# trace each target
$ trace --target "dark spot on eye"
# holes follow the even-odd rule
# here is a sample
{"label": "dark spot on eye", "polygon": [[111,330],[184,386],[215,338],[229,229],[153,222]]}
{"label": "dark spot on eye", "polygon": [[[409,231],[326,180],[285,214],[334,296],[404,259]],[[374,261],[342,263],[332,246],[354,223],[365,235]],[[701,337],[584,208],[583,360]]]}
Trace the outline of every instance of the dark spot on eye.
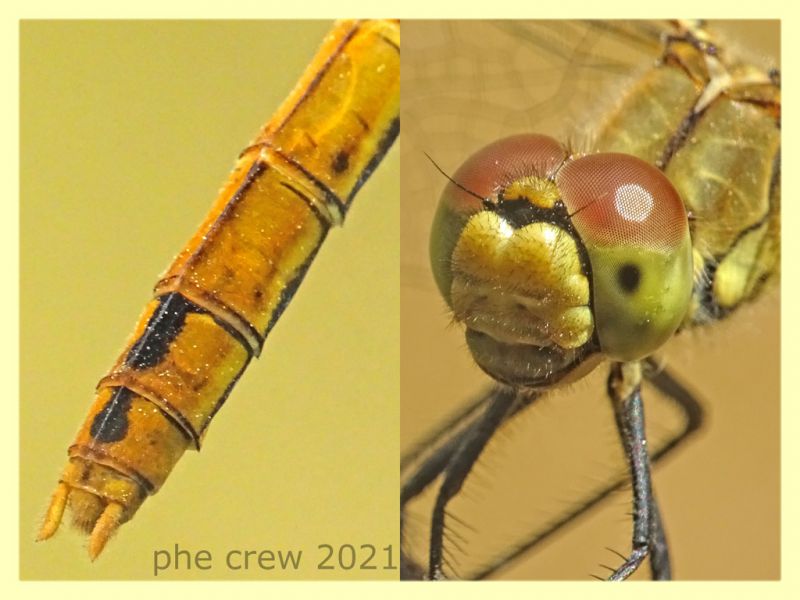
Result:
{"label": "dark spot on eye", "polygon": [[638,288],[641,281],[641,272],[638,266],[628,263],[620,267],[617,272],[617,280],[620,287],[627,293],[634,293]]}
{"label": "dark spot on eye", "polygon": [[344,151],[339,151],[335,157],[332,163],[333,170],[337,173],[341,173],[345,171],[349,166],[349,157],[348,153]]}

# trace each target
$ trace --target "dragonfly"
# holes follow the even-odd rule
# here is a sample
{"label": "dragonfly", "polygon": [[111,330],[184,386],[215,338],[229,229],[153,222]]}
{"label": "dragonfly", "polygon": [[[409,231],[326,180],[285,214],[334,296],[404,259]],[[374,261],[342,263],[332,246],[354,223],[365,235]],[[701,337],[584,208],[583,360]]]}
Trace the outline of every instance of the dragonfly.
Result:
{"label": "dragonfly", "polygon": [[[425,155],[451,176],[468,155],[495,139],[525,131],[554,135],[580,150],[591,151],[590,138],[581,126],[603,115],[618,94],[656,61],[664,26],[641,22],[631,28],[619,23],[525,22],[423,23],[407,28],[403,81],[404,165],[410,165],[403,180],[403,323],[416,323],[416,329],[404,326],[402,438],[407,457],[444,430],[489,381],[470,360],[460,327],[446,327],[448,315],[423,265],[436,201],[447,180]],[[779,517],[778,490],[778,348],[777,293],[773,291],[765,299],[707,330],[684,332],[668,344],[661,358],[695,396],[709,400],[708,427],[694,436],[695,445],[655,468],[655,490],[662,506],[677,578],[777,578]],[[508,550],[526,545],[525,533],[545,529],[600,487],[606,478],[620,475],[612,466],[622,464],[612,417],[604,398],[605,374],[599,369],[585,379],[555,393],[508,422],[485,451],[448,509],[449,531],[445,532],[445,576],[467,578],[574,579],[593,574],[608,576],[601,564],[615,566],[630,547],[630,488],[616,493],[594,510],[595,518],[570,519],[559,535],[516,555]],[[416,564],[426,564],[432,503],[437,485],[405,507],[403,530],[405,547]],[[681,426],[667,410],[661,411],[659,394],[651,388],[643,391],[651,442]],[[778,41],[778,25],[762,22],[767,40]],[[766,68],[776,66],[776,45],[761,58]],[[742,536],[730,534],[731,522],[742,529]],[[735,373],[752,373],[745,383]],[[687,465],[693,450],[697,466]],[[765,559],[753,560],[753,547]],[[731,540],[720,549],[717,539]]]}
{"label": "dragonfly", "polygon": [[[377,240],[371,239],[366,243],[366,248],[356,244],[355,258],[352,253],[332,255],[351,268],[362,265],[361,273],[365,280],[372,279],[372,285],[377,284],[384,288],[377,294],[375,299],[379,306],[354,302],[352,295],[347,300],[343,295],[339,304],[339,295],[331,291],[336,286],[330,281],[321,280],[321,287],[313,287],[309,293],[317,297],[317,302],[310,302],[304,312],[300,313],[300,319],[296,335],[302,343],[295,347],[295,354],[280,361],[280,349],[272,352],[270,343],[265,347],[263,355],[267,364],[272,360],[285,367],[287,364],[296,363],[293,371],[284,371],[282,374],[279,367],[278,371],[272,373],[272,377],[282,376],[286,381],[283,392],[297,406],[293,408],[288,404],[273,404],[273,410],[269,411],[272,400],[281,393],[281,386],[274,383],[255,382],[255,387],[250,390],[250,401],[245,400],[247,408],[241,416],[246,420],[251,420],[253,411],[265,411],[265,416],[269,421],[280,421],[274,425],[265,426],[264,421],[261,422],[261,432],[240,425],[228,432],[231,441],[231,450],[236,452],[225,452],[218,459],[217,467],[221,475],[216,478],[213,476],[202,486],[185,497],[186,501],[196,505],[198,496],[208,494],[210,496],[222,495],[232,499],[237,495],[230,492],[249,480],[260,485],[250,487],[247,492],[242,492],[241,503],[233,510],[244,518],[242,522],[243,537],[232,543],[246,543],[252,546],[258,543],[264,544],[265,539],[271,539],[271,543],[281,543],[285,545],[352,541],[372,531],[376,532],[373,540],[362,540],[377,545],[387,538],[392,541],[391,528],[387,528],[383,524],[376,524],[375,527],[357,531],[356,527],[350,535],[348,527],[342,527],[331,534],[334,539],[322,539],[319,528],[315,530],[313,524],[307,533],[297,534],[297,521],[292,524],[287,516],[276,512],[270,516],[277,505],[275,499],[285,496],[287,511],[290,508],[296,512],[304,503],[309,503],[309,508],[316,507],[320,519],[329,523],[331,516],[326,514],[328,509],[317,507],[322,496],[308,493],[309,486],[306,477],[311,477],[312,470],[307,473],[299,466],[307,456],[312,464],[317,460],[323,462],[332,461],[325,465],[320,464],[319,467],[328,472],[338,472],[335,454],[331,454],[330,447],[332,445],[331,431],[338,429],[347,432],[346,419],[356,419],[357,422],[363,422],[366,419],[376,423],[385,423],[388,427],[390,422],[384,419],[374,419],[373,417],[364,417],[363,412],[370,413],[378,408],[373,399],[367,404],[365,390],[352,390],[358,398],[353,402],[354,413],[345,418],[344,415],[347,411],[343,411],[342,416],[334,416],[326,409],[315,412],[315,402],[325,402],[325,398],[331,398],[331,404],[336,405],[338,402],[347,401],[340,395],[334,400],[332,396],[320,391],[319,387],[307,387],[302,380],[314,379],[314,375],[324,380],[325,373],[332,374],[334,371],[338,377],[342,371],[359,368],[359,365],[348,361],[349,355],[353,357],[363,357],[368,351],[361,348],[357,352],[355,348],[359,344],[347,335],[335,336],[336,320],[348,324],[348,329],[355,328],[354,338],[362,336],[369,347],[370,344],[375,345],[375,340],[364,334],[363,327],[370,327],[369,320],[365,317],[370,314],[377,319],[376,313],[373,310],[378,311],[383,325],[383,335],[392,329],[387,323],[384,312],[395,300],[392,299],[396,293],[396,283],[393,290],[391,284],[386,281],[379,271],[385,270],[387,265],[378,261],[375,267],[367,259],[368,254],[374,260],[375,255],[381,255],[381,259],[395,265],[398,263],[390,243],[387,244],[385,253],[373,250],[378,244]],[[238,65],[232,77],[222,81],[229,87],[255,75],[264,64],[256,59],[260,56],[275,56],[277,53],[282,53],[287,44],[298,46],[297,53],[301,58],[292,58],[289,66],[295,66],[292,75],[284,78],[281,74],[265,84],[253,85],[253,93],[243,94],[254,106],[246,109],[239,104],[224,106],[225,110],[231,110],[235,114],[231,119],[235,123],[239,136],[239,142],[226,141],[226,144],[237,144],[240,147],[230,146],[225,148],[229,156],[222,161],[223,168],[230,165],[230,158],[240,151],[248,139],[252,139],[260,123],[278,104],[281,99],[280,96],[285,96],[296,80],[297,75],[302,72],[302,63],[308,62],[330,24],[298,23],[293,30],[292,25],[282,22],[273,24],[270,30],[269,23],[233,24],[221,23],[203,25],[201,24],[175,24],[173,30],[163,24],[142,24],[140,27],[125,31],[125,25],[105,23],[105,29],[100,26],[91,32],[93,37],[86,35],[86,28],[92,29],[86,24],[79,24],[74,30],[57,32],[61,37],[55,36],[69,48],[68,39],[74,44],[75,38],[70,38],[70,33],[84,40],[92,39],[102,48],[104,43],[108,43],[109,39],[126,33],[130,44],[126,49],[140,47],[155,41],[177,38],[176,46],[185,54],[191,48],[194,51],[193,57],[187,57],[187,63],[179,73],[188,74],[194,73],[189,65],[196,63],[199,59],[211,63],[200,78],[199,85],[194,88],[194,93],[204,94],[213,89],[213,96],[218,97],[223,93],[214,87],[214,75],[232,68],[231,65]],[[141,553],[138,562],[140,576],[150,574],[150,568],[141,569],[142,563],[147,564],[148,554],[151,557],[154,549],[177,541],[192,544],[187,540],[193,539],[195,548],[208,545],[209,535],[204,543],[202,532],[200,536],[186,536],[186,530],[179,526],[176,533],[155,539],[141,545],[148,549],[147,554]],[[199,49],[203,48],[203,40],[226,38],[226,39],[243,40],[248,38],[274,37],[274,45],[259,45],[255,49],[232,41],[230,52],[225,53],[226,58],[217,63],[218,56],[202,52],[198,54]],[[203,213],[200,210],[206,210],[210,196],[209,190],[215,190],[219,182],[206,188],[203,199],[194,206],[194,217],[190,219],[185,230],[176,231],[171,243],[174,245],[169,252],[174,253],[191,233],[190,228]],[[118,273],[119,280],[131,276],[128,268],[118,268],[125,262],[114,264],[112,270],[107,263],[104,268],[94,267],[93,285],[84,288],[84,295],[90,290],[92,295],[99,293],[102,296],[103,291],[102,277],[97,274],[111,270]],[[390,207],[384,215],[372,221],[372,227],[377,228],[376,235],[384,244],[396,230],[396,220],[392,219],[395,214]],[[127,216],[130,224],[128,230],[134,240],[129,240],[125,253],[129,259],[136,259],[136,252],[130,252],[140,243],[143,245],[154,243],[149,238],[139,237],[140,231],[146,228],[146,223],[139,226],[129,213]],[[160,206],[165,222],[177,217],[179,210],[172,207],[176,201],[183,202],[186,196],[192,196],[196,192],[182,192],[178,196],[174,190],[166,192],[167,198]],[[169,80],[173,73],[170,70],[177,67],[168,60],[166,69],[153,74],[150,70],[144,77],[137,80],[147,96],[147,85],[162,84]],[[147,156],[146,148],[139,139],[126,138],[124,134],[131,132],[124,129],[118,131],[113,130],[104,132],[111,136],[116,136],[117,143],[111,146],[122,145],[125,141],[129,147],[138,142],[138,153]],[[265,482],[263,488],[259,480],[268,479],[268,473],[281,477],[281,469],[286,469],[286,480],[289,480],[288,472],[299,472],[301,475],[295,483],[284,483],[277,489],[274,481],[270,485]],[[155,111],[155,114],[163,118],[166,114],[180,115],[182,110],[192,111],[191,105],[170,104],[168,99],[165,106],[150,108]],[[198,505],[197,521],[191,515],[187,520],[187,525],[194,520],[194,527],[197,523],[210,520],[204,511],[213,510],[215,515],[222,514],[216,504]],[[335,485],[327,489],[334,495],[340,495],[339,489],[343,477],[348,478],[346,472],[353,468],[353,457],[347,453],[348,458],[340,463],[342,472]],[[268,529],[261,529],[260,535],[250,531],[258,528],[253,527],[252,521],[285,521],[287,527],[277,527],[273,524],[273,530],[269,537],[264,533]],[[157,519],[154,524],[157,528],[163,528],[172,519],[176,518],[176,512],[168,508],[174,509],[178,500],[166,500],[166,514],[161,517],[161,525],[156,525]],[[391,381],[392,374],[382,367],[363,367],[366,370],[370,371],[365,376],[365,383],[373,376]],[[155,267],[149,263],[151,281],[141,288],[138,300],[142,302],[146,297],[141,291],[146,291],[158,269],[163,268],[168,254],[161,254],[161,264]],[[242,509],[242,506],[252,506],[253,495],[266,499],[257,516]],[[396,64],[385,61],[375,67],[375,72],[385,72],[391,82],[393,69],[396,77]],[[249,476],[246,469],[230,468],[236,452],[245,452],[239,455],[238,463],[253,463]],[[210,441],[220,435],[220,442],[217,443],[223,446],[222,437],[224,432],[209,434],[204,454],[214,453],[208,449],[215,445]],[[234,118],[239,110],[249,111],[249,128],[245,130],[240,118]],[[378,463],[364,464],[360,472],[356,471],[358,479],[372,472]],[[196,123],[215,118],[210,113],[187,128],[203,136],[203,128],[197,129]],[[381,402],[391,402],[393,392],[396,396],[396,391],[386,388],[381,392]],[[225,129],[227,125],[224,112],[219,115],[220,127],[209,124],[207,130]],[[159,161],[171,158],[168,149],[161,156],[159,150],[149,150],[151,158],[159,157]],[[379,169],[378,176],[383,186],[395,188],[392,177],[383,177]],[[72,96],[67,96],[67,103],[70,101],[79,105],[94,99],[78,95],[76,101]],[[263,96],[264,89],[271,86],[280,87],[276,97]],[[110,98],[114,97],[114,94],[129,94],[129,89],[125,85],[110,91]],[[138,62],[127,63],[132,71],[145,70],[146,63]],[[219,533],[231,543],[230,526],[221,527]],[[276,445],[271,444],[265,447],[262,438],[275,434]],[[35,367],[29,362],[23,361],[23,370],[33,375]],[[143,174],[137,173],[138,168],[133,170],[133,175],[129,176],[127,185],[132,185],[131,181],[138,181],[138,178]],[[23,223],[31,223],[31,213],[25,213],[25,196],[23,201]],[[73,429],[80,421],[77,416],[73,416],[73,423],[64,426],[65,430]],[[398,92],[394,83],[394,92],[392,92],[392,84],[386,85],[382,93],[390,94]],[[256,445],[248,456],[246,440],[255,441]],[[393,364],[390,358],[379,353],[372,353],[388,364]],[[136,567],[127,571],[109,569],[109,573],[136,573]],[[338,236],[333,234],[328,242],[341,248],[341,242],[334,241]],[[93,315],[93,320],[102,321],[100,310],[89,313]],[[192,138],[184,137],[181,139],[181,147],[192,143]],[[254,59],[237,59],[243,53],[254,54]],[[353,211],[352,219],[348,217],[348,221],[358,221],[358,210]],[[280,332],[282,328],[279,324],[273,337],[285,337]],[[155,188],[150,189],[148,195],[142,195],[143,199],[156,195]],[[90,251],[92,254],[102,254],[102,245]],[[96,200],[99,201],[102,198],[108,200],[108,193],[99,193]],[[336,280],[341,281],[345,275],[337,269]],[[263,459],[254,460],[255,452],[263,452]],[[102,79],[97,83],[101,89],[96,93],[99,95],[104,92]],[[308,521],[308,514],[314,510],[303,511],[303,521]],[[368,221],[358,227],[370,230],[370,222]],[[82,85],[83,81],[74,87],[92,90],[91,87]],[[184,159],[177,159],[177,162],[183,162],[186,155],[175,152],[174,157],[183,156]],[[155,144],[158,136],[149,138],[147,144]],[[386,24],[390,32],[393,28],[396,35],[396,24]],[[60,446],[68,440],[70,434],[63,435]],[[105,70],[106,77],[111,70],[111,79],[114,79],[114,69]],[[362,510],[364,502],[352,500]],[[389,191],[384,195],[390,202],[393,195]],[[126,231],[126,227],[115,225],[117,231]],[[279,463],[273,467],[266,466],[271,460]],[[321,337],[331,342],[327,345],[319,342]],[[110,278],[108,286],[120,285]],[[50,479],[58,474],[53,472],[53,467],[50,468]],[[281,446],[287,446],[282,454],[277,452]],[[390,157],[390,162],[395,162],[395,177],[396,177],[396,158]],[[80,322],[80,319],[75,315],[71,317],[74,322]],[[80,70],[72,70],[73,76],[81,74]],[[29,253],[27,255],[31,261],[37,255]],[[329,391],[333,386],[329,380],[326,386]],[[358,284],[353,285],[353,294],[358,290]],[[133,115],[142,108],[134,106]],[[309,351],[309,345],[316,346],[313,352]],[[186,136],[189,131],[184,130],[179,135]],[[262,96],[257,98],[257,89],[260,89]],[[42,414],[43,405],[38,407],[39,414]],[[146,188],[138,187],[140,195]],[[32,413],[38,412],[36,407],[31,407]],[[209,48],[216,46],[216,43],[208,43]],[[223,172],[216,173],[221,181]],[[142,513],[150,516],[149,508]],[[111,302],[107,297],[100,303]],[[350,500],[343,498],[342,502],[348,504]],[[125,71],[119,64],[116,70]],[[335,121],[333,118],[326,126],[330,126]],[[23,532],[23,539],[31,533]],[[119,563],[130,562],[130,557]],[[362,415],[356,418],[355,414],[361,411]],[[70,212],[58,213],[62,217]],[[172,228],[181,228],[176,224],[172,224]],[[358,279],[357,270],[352,277]],[[77,351],[70,351],[70,354],[78,355]],[[133,312],[129,313],[128,320],[131,320]],[[322,493],[325,487],[316,488]],[[334,329],[324,329],[326,324]],[[385,524],[394,522],[387,518]],[[162,228],[158,235],[165,235]],[[315,266],[311,267],[311,272],[317,270]],[[120,335],[114,345],[121,341]],[[47,39],[54,39],[53,36],[45,36]],[[40,205],[43,211],[47,204]],[[293,40],[304,40],[303,44]],[[111,240],[122,243],[122,239]],[[120,238],[124,236],[115,235],[113,238]],[[96,199],[90,195],[90,202]],[[56,226],[57,218],[51,225]],[[59,454],[63,456],[63,446]],[[374,494],[370,493],[370,498],[374,499]],[[288,497],[295,494],[294,500]],[[81,411],[86,409],[85,405],[81,407]],[[284,420],[294,418],[293,422]],[[294,311],[290,308],[287,315]],[[299,519],[297,512],[292,513]],[[324,264],[329,262],[321,258]],[[331,41],[327,42],[330,50]],[[62,546],[60,550],[63,553],[65,550]],[[320,270],[325,269],[325,266],[319,267]],[[159,114],[159,110],[163,110],[163,114]],[[342,411],[342,407],[338,407],[338,411]],[[334,313],[339,312],[339,318]],[[105,361],[108,361],[108,351]],[[154,527],[150,528],[151,535]],[[148,168],[147,161],[144,168]],[[357,488],[357,484],[350,487]],[[88,59],[83,53],[81,56]],[[377,386],[380,383],[373,381]],[[389,495],[387,494],[387,507]],[[41,143],[41,138],[36,139]],[[393,206],[398,206],[396,201]],[[323,257],[325,252],[320,252]],[[390,464],[388,459],[385,464]],[[346,470],[345,464],[349,463]],[[197,166],[190,170],[196,170]],[[23,228],[23,231],[31,231]],[[67,404],[66,399],[62,403]],[[183,514],[185,511],[177,511]],[[157,219],[152,217],[156,223]],[[366,189],[370,188],[370,183]],[[83,226],[88,227],[88,223]],[[205,492],[201,491],[205,487]]]}

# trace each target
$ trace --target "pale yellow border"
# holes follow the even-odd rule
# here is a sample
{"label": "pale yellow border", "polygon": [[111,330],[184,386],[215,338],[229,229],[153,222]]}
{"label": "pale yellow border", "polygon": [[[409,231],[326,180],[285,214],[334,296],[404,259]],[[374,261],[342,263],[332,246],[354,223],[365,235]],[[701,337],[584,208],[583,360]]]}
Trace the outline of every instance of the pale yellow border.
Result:
{"label": "pale yellow border", "polygon": [[[2,496],[2,585],[6,597],[43,596],[65,598],[107,597],[140,599],[143,594],[162,596],[218,597],[227,594],[296,598],[330,596],[398,598],[408,596],[437,598],[521,597],[634,597],[662,598],[680,594],[686,597],[765,598],[800,597],[800,510],[800,451],[800,411],[797,404],[797,336],[800,332],[794,301],[800,289],[796,279],[798,252],[798,213],[796,201],[797,77],[792,57],[800,56],[797,10],[771,0],[742,3],[718,0],[707,2],[674,0],[666,4],[613,0],[610,7],[608,2],[527,2],[516,0],[466,3],[462,0],[447,7],[433,6],[430,1],[306,0],[281,6],[262,0],[231,3],[200,1],[171,6],[164,0],[140,0],[135,3],[83,2],[57,3],[52,0],[29,1],[2,8],[3,108],[5,115],[2,140],[5,192],[1,255],[5,285],[1,296],[6,323],[0,367],[3,372],[2,448],[3,474],[8,491]],[[380,16],[474,18],[483,17],[661,17],[665,14],[711,18],[782,18],[784,114],[783,125],[783,246],[782,307],[783,361],[782,462],[782,581],[777,583],[697,583],[600,585],[596,583],[452,583],[436,585],[428,583],[268,583],[165,583],[59,583],[18,582],[18,442],[18,200],[18,79],[18,19],[87,17],[156,18],[202,17],[209,18],[331,18],[339,16]]]}

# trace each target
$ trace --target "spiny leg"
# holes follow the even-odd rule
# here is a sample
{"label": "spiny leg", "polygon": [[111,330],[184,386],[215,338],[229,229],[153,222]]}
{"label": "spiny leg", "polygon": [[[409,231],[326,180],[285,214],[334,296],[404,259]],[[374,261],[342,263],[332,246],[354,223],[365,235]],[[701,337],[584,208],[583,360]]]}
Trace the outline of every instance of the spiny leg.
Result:
{"label": "spiny leg", "polygon": [[651,580],[672,580],[670,559],[666,535],[657,501],[654,493],[652,493],[652,502],[650,507],[651,513],[650,550]]}
{"label": "spiny leg", "polygon": [[704,419],[704,410],[698,399],[666,368],[660,365],[653,358],[649,358],[644,361],[644,376],[663,394],[680,409],[685,419],[685,424],[682,431],[654,454],[651,458],[654,462],[683,442],[691,435],[702,427]]}
{"label": "spiny leg", "polygon": [[[425,570],[404,551],[404,521],[406,504],[425,490],[445,469],[475,423],[475,419],[481,418],[478,414],[484,412],[495,397],[503,393],[504,387],[492,386],[475,398],[462,410],[437,431],[422,441],[409,453],[403,456],[401,463],[401,470],[415,462],[425,452],[425,448],[435,448],[425,458],[420,460],[409,476],[405,476],[401,489],[400,511],[401,553],[401,579],[423,579]],[[509,419],[531,404],[540,395],[532,392],[520,396],[505,419]]]}
{"label": "spiny leg", "polygon": [[[610,576],[608,580],[624,580],[636,571],[650,551],[651,540],[655,534],[665,546],[664,532],[658,533],[653,524],[655,503],[652,493],[650,470],[644,424],[644,417],[641,393],[641,365],[637,362],[629,363],[613,363],[608,382],[608,394],[613,403],[617,425],[630,470],[633,492],[634,517],[631,554],[619,568]],[[663,559],[663,553],[658,559]]]}
{"label": "spiny leg", "polygon": [[[662,447],[656,450],[650,458],[653,463],[680,445],[695,432],[701,428],[704,420],[702,406],[696,397],[665,368],[651,358],[644,360],[644,376],[671,402],[681,411],[685,421],[683,428]],[[442,473],[453,455],[470,430],[470,425],[437,446],[435,451],[417,466],[410,477],[405,478],[401,495],[401,521],[404,507]],[[502,567],[533,548],[556,533],[566,524],[596,505],[620,486],[623,481],[617,480],[550,527],[508,553],[499,555],[474,577],[480,580],[492,575]],[[664,531],[656,502],[651,510],[658,520],[651,533],[651,556],[652,578],[656,580],[672,578]],[[446,425],[445,430],[457,426],[458,422],[478,406],[492,401],[494,397],[500,394],[503,388],[492,388],[483,394],[462,414],[453,419]],[[506,420],[516,414],[536,399],[537,395],[526,396],[512,408]],[[442,432],[437,432],[424,442],[422,446],[432,446],[442,436]],[[408,578],[421,578],[421,570],[415,563],[408,561],[416,575]],[[412,462],[414,457],[407,455],[408,462]]]}
{"label": "spiny leg", "polygon": [[[425,490],[446,468],[454,455],[475,424],[475,420],[469,423],[465,423],[462,430],[452,435],[444,442],[439,442],[439,438],[445,437],[450,429],[462,426],[462,422],[472,418],[472,414],[479,408],[485,411],[485,407],[505,392],[506,388],[494,386],[483,393],[465,410],[447,423],[442,429],[423,441],[420,445],[424,447],[438,446],[424,460],[417,465],[410,476],[405,477],[401,489],[401,512],[407,503]],[[513,417],[539,397],[539,393],[529,392],[518,398],[507,418]],[[401,469],[406,462],[410,463],[421,454],[421,451],[415,451],[402,458]],[[474,419],[483,418],[479,416]]]}
{"label": "spiny leg", "polygon": [[443,579],[442,566],[445,510],[448,503],[460,490],[465,480],[482,451],[495,432],[506,418],[517,397],[517,391],[511,388],[503,388],[491,402],[485,412],[469,429],[464,435],[462,442],[448,463],[444,473],[444,480],[438,492],[432,516],[429,567],[428,575],[430,579]]}
{"label": "spiny leg", "polygon": [[[655,462],[681,445],[703,426],[703,409],[697,398],[665,368],[649,357],[645,362],[644,377],[680,411],[683,417],[684,425],[677,433],[660,448],[656,449],[650,457],[651,462]],[[608,486],[570,511],[561,518],[553,522],[551,526],[533,536],[504,554],[500,553],[485,565],[483,569],[475,574],[475,579],[484,579],[496,573],[501,569],[538,546],[543,541],[549,539],[574,519],[597,505],[622,485],[625,479],[618,479],[609,482]],[[663,572],[662,567],[656,567],[656,572]],[[658,580],[659,576],[654,573],[653,578]]]}
{"label": "spiny leg", "polygon": [[[645,361],[645,375],[659,390],[680,407],[686,419],[686,424],[683,432],[651,458],[656,459],[673,448],[702,426],[703,418],[703,409],[697,399],[665,369],[661,368],[651,357]],[[670,580],[672,576],[667,542],[662,519],[657,502],[653,493],[653,529],[651,533],[651,568],[653,580]]]}

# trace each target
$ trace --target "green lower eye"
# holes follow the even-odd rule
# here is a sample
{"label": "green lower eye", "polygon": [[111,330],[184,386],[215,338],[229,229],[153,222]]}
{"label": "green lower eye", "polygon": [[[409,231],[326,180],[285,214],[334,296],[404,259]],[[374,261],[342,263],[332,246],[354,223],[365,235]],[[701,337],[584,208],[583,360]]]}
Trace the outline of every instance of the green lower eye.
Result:
{"label": "green lower eye", "polygon": [[562,199],[572,214],[572,221],[586,249],[591,263],[596,327],[601,349],[609,357],[618,360],[636,360],[653,352],[675,332],[688,310],[693,283],[691,244],[685,208],[678,194],[666,176],[650,164],[629,155],[608,153],[585,156],[568,163],[560,170],[556,180],[562,193]]}

